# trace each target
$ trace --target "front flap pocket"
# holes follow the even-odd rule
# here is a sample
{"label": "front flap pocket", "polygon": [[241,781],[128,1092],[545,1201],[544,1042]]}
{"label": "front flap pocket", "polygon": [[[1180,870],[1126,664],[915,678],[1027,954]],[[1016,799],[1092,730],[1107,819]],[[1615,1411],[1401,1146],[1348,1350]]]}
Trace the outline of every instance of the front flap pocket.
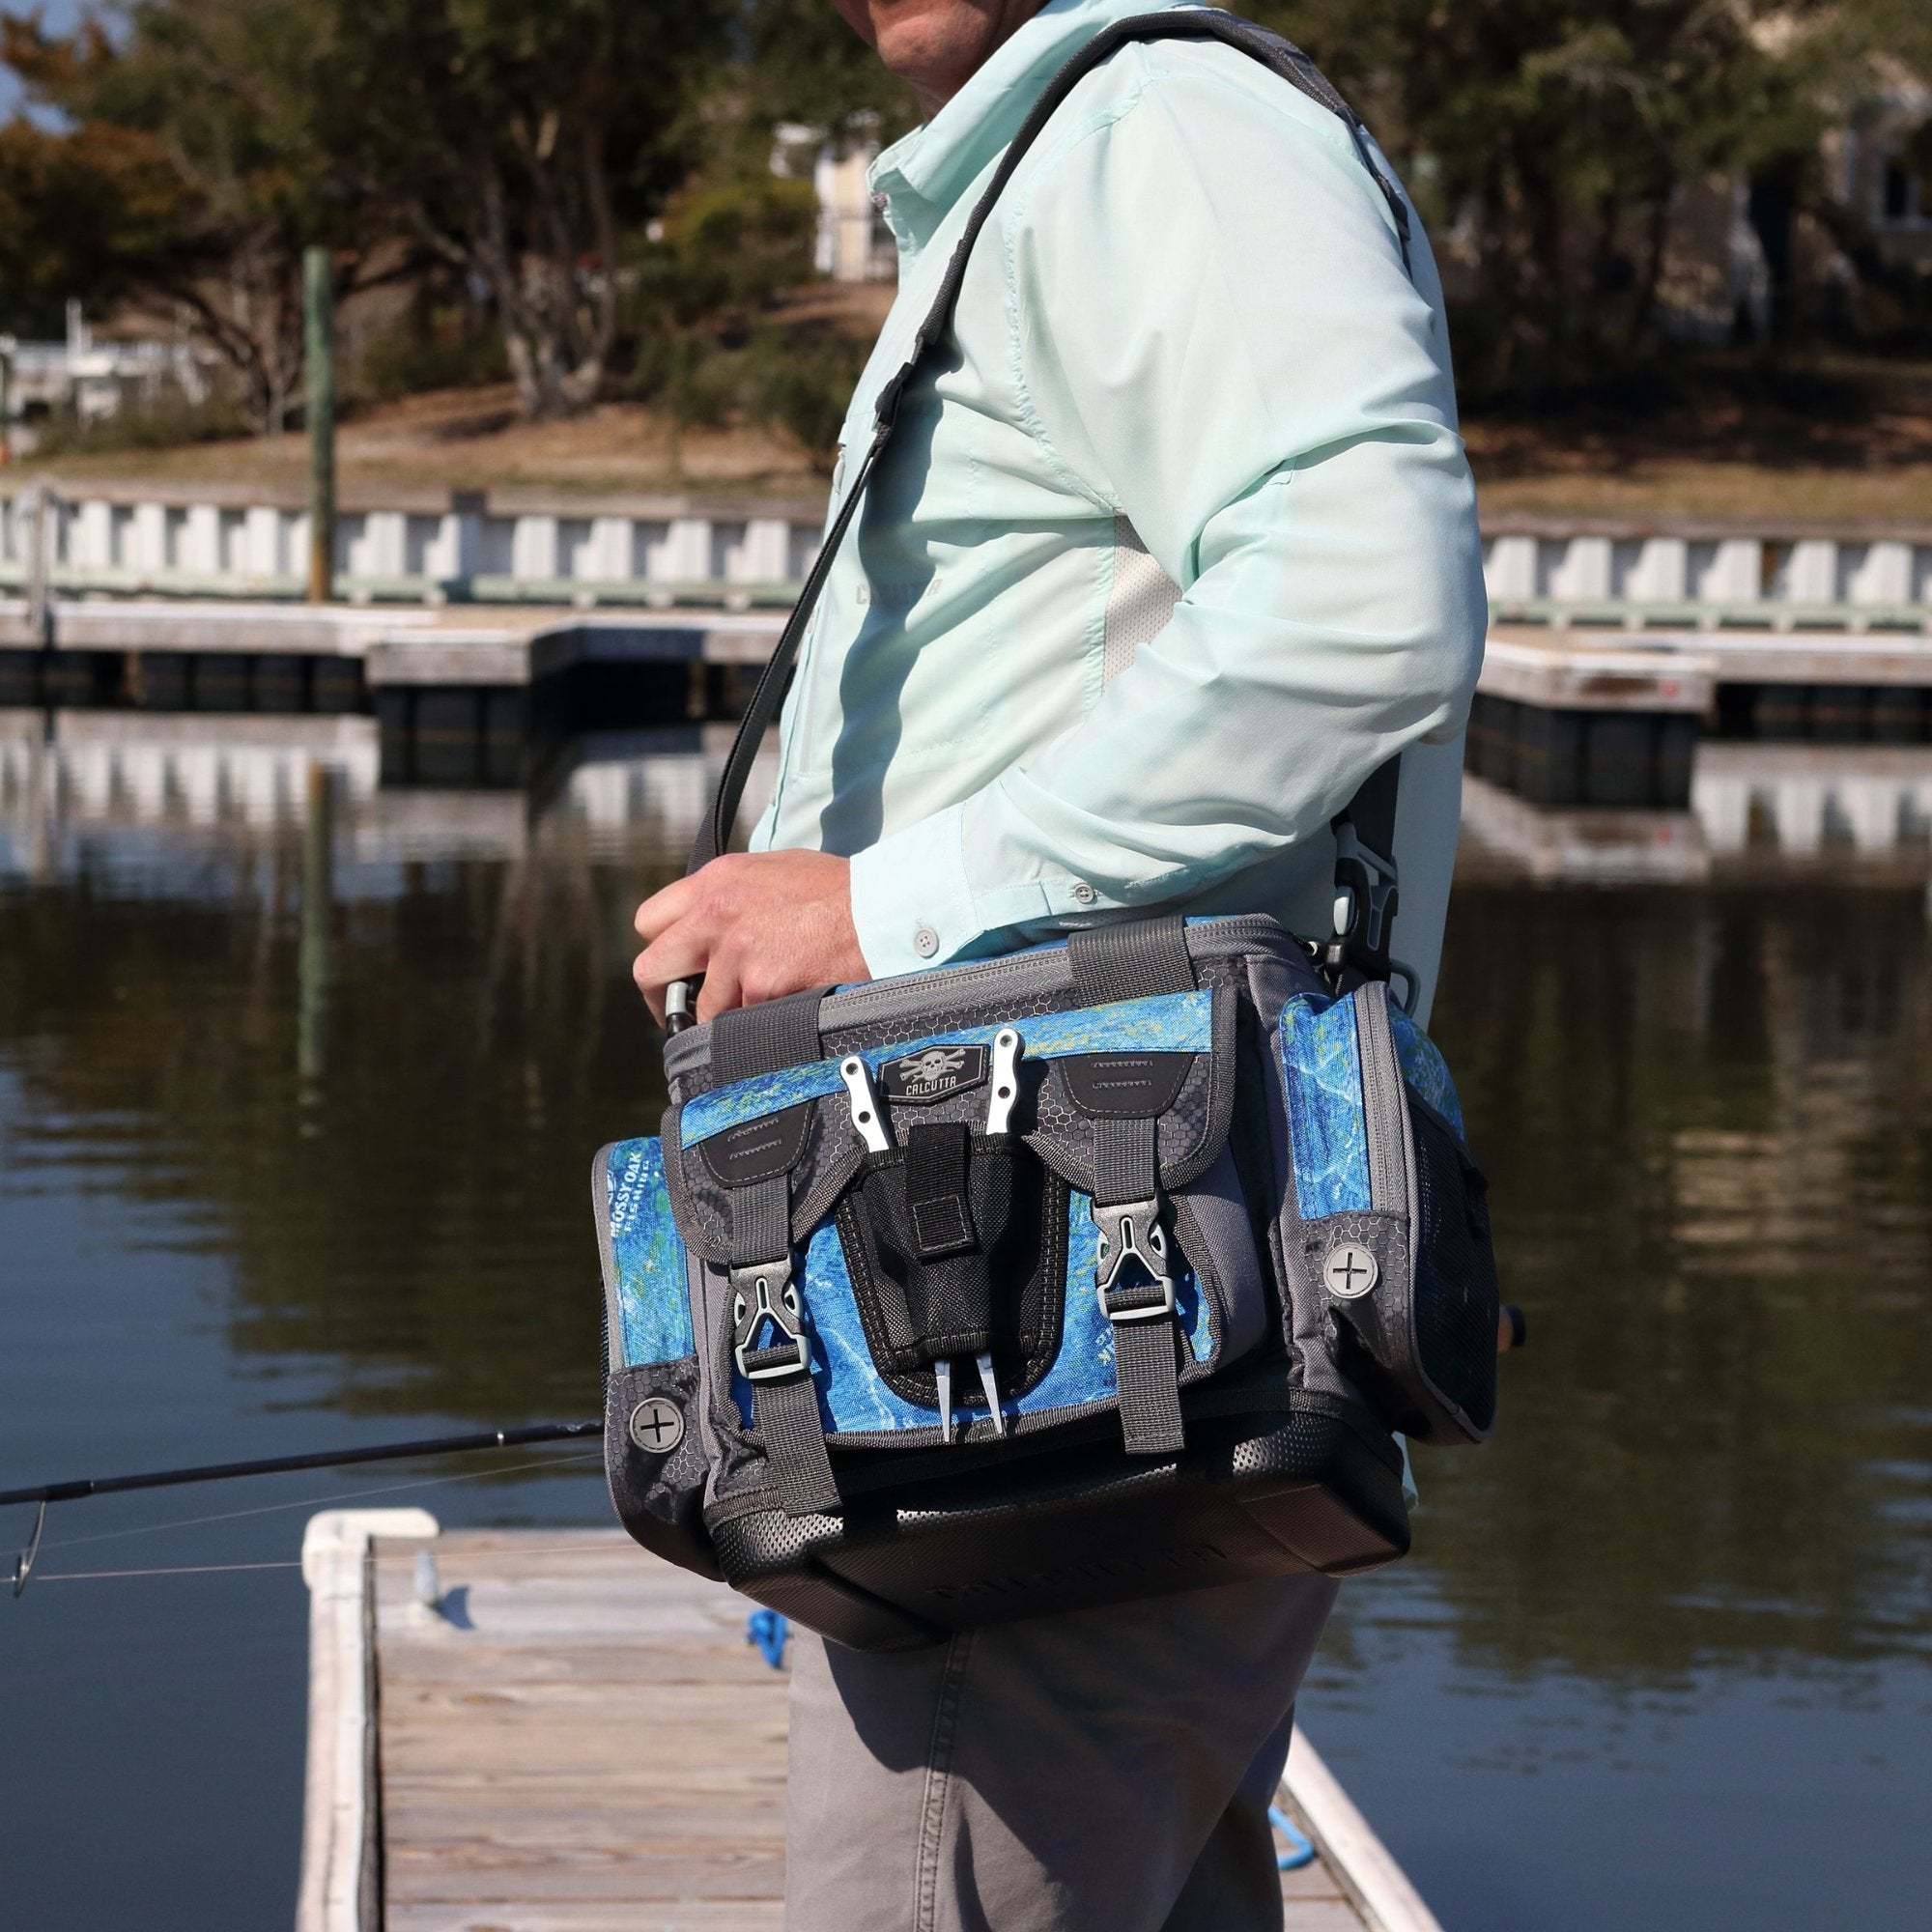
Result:
{"label": "front flap pocket", "polygon": [[937,1406],[935,1365],[989,1356],[1002,1395],[1019,1396],[1040,1381],[1058,1351],[1065,1276],[1068,1190],[1014,1134],[980,1134],[961,1122],[912,1125],[896,1148],[867,1156],[860,1179],[838,1204],[838,1224],[871,1357],[890,1389],[925,1408]]}
{"label": "front flap pocket", "polygon": [[1085,1016],[1088,1037],[1081,1050],[1048,1057],[1037,1072],[1031,1147],[1068,1184],[1098,1199],[1121,1199],[1131,1175],[1121,1167],[1151,1165],[1142,1194],[1182,1187],[1208,1169],[1226,1143],[1233,1117],[1236,1075],[1236,996],[1232,985],[1185,994],[1159,996],[1093,1009]]}

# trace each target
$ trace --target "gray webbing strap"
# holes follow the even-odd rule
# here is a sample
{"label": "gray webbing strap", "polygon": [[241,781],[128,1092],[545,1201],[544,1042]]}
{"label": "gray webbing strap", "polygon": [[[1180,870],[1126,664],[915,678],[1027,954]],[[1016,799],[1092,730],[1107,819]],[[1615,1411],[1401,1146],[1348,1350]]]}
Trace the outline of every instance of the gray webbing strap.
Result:
{"label": "gray webbing strap", "polygon": [[1104,1117],[1095,1120],[1095,1187],[1094,1199],[1097,1206],[1152,1200],[1158,1189],[1156,1155],[1157,1122],[1153,1119]]}
{"label": "gray webbing strap", "polygon": [[[1118,1400],[1124,1447],[1130,1455],[1175,1454],[1184,1446],[1184,1427],[1179,1404],[1177,1355],[1178,1324],[1171,1315],[1158,1319],[1114,1322]],[[1151,1301],[1159,1292],[1151,1289],[1119,1291],[1109,1301],[1131,1309],[1137,1292]]]}
{"label": "gray webbing strap", "polygon": [[[1118,1402],[1124,1448],[1134,1455],[1174,1453],[1183,1446],[1183,1425],[1179,1397],[1178,1321],[1172,1307],[1172,1260],[1162,1254],[1157,1266],[1168,1282],[1136,1280],[1104,1289],[1101,1299],[1114,1334]],[[1131,1208],[1136,1217],[1136,1232],[1149,1240],[1164,1238],[1157,1161],[1157,1122],[1153,1119],[1104,1117],[1095,1120],[1095,1218],[1109,1243],[1119,1243],[1119,1215]]]}
{"label": "gray webbing strap", "polygon": [[[819,1420],[819,1399],[809,1375],[802,1371],[780,1381],[752,1382],[752,1418],[765,1440],[765,1460],[771,1468],[771,1481],[788,1517],[811,1517],[840,1508],[838,1483],[833,1481],[833,1460],[825,1451],[825,1429]],[[746,1352],[746,1361],[755,1368],[761,1354],[775,1354],[776,1350],[754,1349]]]}
{"label": "gray webbing strap", "polygon": [[[730,1189],[730,1245],[733,1293],[744,1296],[751,1317],[747,1345],[735,1348],[735,1358],[752,1387],[754,1424],[764,1439],[771,1479],[789,1517],[837,1510],[841,1502],[832,1471],[810,1368],[810,1335],[793,1268],[790,1239],[788,1180],[781,1177]],[[773,1347],[749,1347],[767,1320],[781,1332]],[[781,1300],[787,1291],[795,1297],[799,1313],[794,1320]],[[799,1331],[794,1339],[783,1332],[788,1321]]]}
{"label": "gray webbing strap", "polygon": [[1068,940],[1069,962],[1076,993],[1084,1005],[1094,1006],[1156,994],[1195,990],[1197,981],[1186,943],[1184,919],[1179,914],[1100,925],[1072,932]]}
{"label": "gray webbing strap", "polygon": [[[787,1517],[838,1511],[842,1502],[832,1472],[815,1392],[809,1374],[801,1372],[790,1378],[753,1382],[753,1419],[764,1440],[772,1480]],[[757,1352],[748,1353],[747,1361],[756,1366]]]}
{"label": "gray webbing strap", "polygon": [[818,1024],[819,1004],[831,988],[820,987],[720,1013],[712,1022],[710,1067],[715,1083],[722,1085],[816,1061],[823,1056]]}
{"label": "gray webbing strap", "polygon": [[730,1261],[734,1268],[789,1258],[790,1246],[788,1177],[781,1176],[729,1189],[729,1239]]}

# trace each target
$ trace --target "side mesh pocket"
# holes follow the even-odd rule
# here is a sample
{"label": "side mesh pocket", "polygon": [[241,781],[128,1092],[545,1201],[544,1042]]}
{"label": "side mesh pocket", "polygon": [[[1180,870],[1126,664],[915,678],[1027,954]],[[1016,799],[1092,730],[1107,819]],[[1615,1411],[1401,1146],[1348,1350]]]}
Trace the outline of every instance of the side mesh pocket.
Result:
{"label": "side mesh pocket", "polygon": [[1417,1365],[1447,1406],[1463,1419],[1463,1433],[1485,1437],[1493,1426],[1496,1403],[1499,1288],[1491,1236],[1486,1180],[1461,1142],[1433,1111],[1412,1100],[1409,1108],[1415,1142],[1417,1239],[1413,1319]]}
{"label": "side mesh pocket", "polygon": [[[1483,1441],[1495,1422],[1498,1290],[1483,1178],[1448,1113],[1456,1104],[1439,1054],[1389,1000],[1386,986],[1370,983],[1345,999],[1285,1016],[1281,1038],[1295,1180],[1284,1243],[1299,1304],[1296,1335],[1306,1350],[1325,1335],[1335,1368],[1360,1390],[1387,1427],[1433,1445]],[[1321,1363],[1306,1357],[1312,1383]]]}

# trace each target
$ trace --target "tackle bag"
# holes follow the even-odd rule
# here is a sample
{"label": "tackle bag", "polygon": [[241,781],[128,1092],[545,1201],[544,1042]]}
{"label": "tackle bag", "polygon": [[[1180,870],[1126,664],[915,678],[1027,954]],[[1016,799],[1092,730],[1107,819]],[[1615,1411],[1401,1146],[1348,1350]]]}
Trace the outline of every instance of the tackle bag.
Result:
{"label": "tackle bag", "polygon": [[[673,988],[662,1132],[600,1150],[592,1175],[610,1329],[605,1459],[618,1518],[640,1544],[858,1649],[907,1648],[982,1623],[1291,1573],[1352,1574],[1402,1556],[1409,1544],[1398,1431],[1426,1442],[1481,1441],[1494,1420],[1498,1301],[1484,1193],[1443,1060],[1392,994],[1394,760],[1337,817],[1337,932],[1307,943],[1264,916],[1120,920],[1014,955],[797,995],[690,1025],[687,988]],[[1048,85],[972,214],[907,363],[883,388],[873,439],[745,716],[691,859],[694,871],[726,847],[753,753],[777,709],[811,610],[910,381],[945,333],[970,247],[1021,154],[1077,78],[1131,39],[1217,38],[1251,53],[1343,117],[1406,237],[1406,211],[1347,109],[1297,49],[1226,14],[1191,10],[1122,21],[1094,39]]]}

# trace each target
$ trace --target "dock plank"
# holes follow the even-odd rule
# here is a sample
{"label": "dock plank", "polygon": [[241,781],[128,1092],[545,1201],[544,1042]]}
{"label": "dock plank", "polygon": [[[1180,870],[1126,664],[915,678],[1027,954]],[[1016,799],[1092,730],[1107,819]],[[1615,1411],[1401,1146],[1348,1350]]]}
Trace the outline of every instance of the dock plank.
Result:
{"label": "dock plank", "polygon": [[[779,1932],[782,1914],[786,1683],[745,1639],[746,1601],[723,1587],[653,1560],[618,1532],[456,1531],[432,1539],[378,1539],[371,1549],[384,1908],[387,1932]],[[1285,1932],[1362,1932],[1370,1924],[1325,1861],[1284,1875]],[[431,1550],[443,1615],[417,1603],[417,1557]]]}

